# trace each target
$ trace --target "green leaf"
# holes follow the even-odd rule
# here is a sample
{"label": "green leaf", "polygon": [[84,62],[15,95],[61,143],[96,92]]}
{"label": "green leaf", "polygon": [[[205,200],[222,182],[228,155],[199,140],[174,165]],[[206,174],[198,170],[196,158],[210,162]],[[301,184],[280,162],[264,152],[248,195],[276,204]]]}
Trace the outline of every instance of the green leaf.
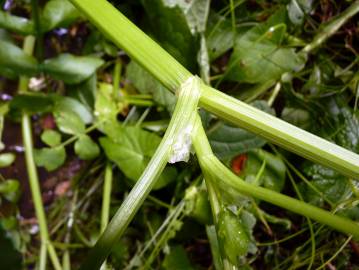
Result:
{"label": "green leaf", "polygon": [[305,200],[311,203],[316,205],[323,206],[325,202],[322,197],[326,197],[330,201],[336,204],[338,204],[344,200],[350,198],[352,194],[351,186],[348,178],[333,170],[318,164],[312,164],[308,165],[305,165],[303,170],[305,175],[309,178],[311,183],[323,194],[321,195],[319,194],[305,184],[301,185],[303,191],[302,193]]}
{"label": "green leaf", "polygon": [[75,7],[67,0],[52,0],[47,2],[44,8],[41,19],[41,29],[43,32],[47,32],[55,28],[60,27],[66,27],[79,17],[79,13]]}
{"label": "green leaf", "polygon": [[56,79],[61,80],[68,84],[76,84],[81,82],[87,79],[96,72],[96,69],[100,67],[104,63],[101,59],[91,56],[76,56],[69,54],[61,54],[55,58],[48,59],[44,61],[42,67],[44,71]]}
{"label": "green leaf", "polygon": [[9,166],[14,162],[16,157],[15,154],[11,153],[2,153],[4,154],[0,154],[0,168],[8,167]]}
{"label": "green leaf", "polygon": [[149,1],[141,0],[142,3],[148,16],[148,25],[150,25],[153,35],[171,55],[186,67],[192,70],[195,68],[197,48],[196,44],[188,25],[186,17],[181,8],[172,3],[172,1],[162,0],[157,0]]}
{"label": "green leaf", "polygon": [[58,132],[54,130],[50,129],[46,129],[41,135],[41,140],[46,144],[49,146],[53,147],[59,145],[61,142],[61,134]]}
{"label": "green leaf", "polygon": [[5,231],[0,225],[0,256],[1,266],[3,269],[12,270],[19,270],[25,268],[22,264],[22,258],[21,253],[20,253],[15,249],[13,244],[9,237],[9,231]]}
{"label": "green leaf", "polygon": [[247,158],[244,165],[242,170],[239,176],[243,178],[248,182],[252,182],[256,181],[257,175],[261,168],[265,161],[265,168],[261,176],[256,184],[261,185],[269,189],[280,192],[284,186],[285,181],[286,169],[284,162],[278,157],[268,152],[261,149],[252,150],[247,153]]}
{"label": "green leaf", "polygon": [[[245,130],[231,125],[221,121],[209,132],[208,137],[213,151],[217,157],[223,160],[229,159],[238,154],[247,152],[253,149],[259,148],[266,144],[266,140],[263,139]],[[270,114],[274,114],[274,110],[269,107],[266,102],[262,101],[255,101],[252,105]]]}
{"label": "green leaf", "polygon": [[206,29],[207,21],[209,13],[210,1],[211,0],[194,0],[190,2],[191,4],[189,8],[185,10],[185,14],[187,21],[187,22],[192,33],[204,33]]}
{"label": "green leaf", "polygon": [[304,57],[297,55],[294,49],[285,47],[281,44],[286,31],[286,25],[281,17],[283,12],[281,11],[275,14],[265,23],[252,28],[244,34],[239,36],[235,43],[234,50],[229,62],[226,79],[250,83],[261,83],[270,80],[278,80],[283,73],[299,71],[303,66],[305,62]]}
{"label": "green leaf", "polygon": [[34,33],[34,26],[33,22],[23,17],[16,16],[9,13],[8,12],[0,11],[0,28],[4,28],[16,33],[26,35]]}
{"label": "green leaf", "polygon": [[77,135],[85,133],[85,125],[81,118],[75,113],[72,111],[68,110],[62,111],[58,110],[54,112],[54,114],[55,120],[58,127],[63,133],[74,135]]}
{"label": "green leaf", "polygon": [[162,265],[164,269],[169,270],[193,270],[195,269],[190,262],[185,250],[182,246],[173,246],[175,247],[171,247],[170,252],[171,253],[167,254],[164,260]]}
{"label": "green leaf", "polygon": [[282,112],[282,116],[281,117],[283,120],[303,129],[309,129],[311,126],[311,121],[312,119],[309,112],[305,110],[297,108],[285,107]]}
{"label": "green leaf", "polygon": [[247,254],[249,245],[249,238],[239,217],[232,213],[232,211],[223,207],[218,216],[218,227],[217,231],[220,247],[222,251],[225,256],[232,264],[237,265],[239,264],[239,257]]}
{"label": "green leaf", "polygon": [[60,96],[54,95],[53,98],[55,101],[55,106],[54,111],[71,111],[78,115],[82,120],[85,124],[87,124],[91,123],[93,119],[92,112],[83,104],[77,100],[76,99],[64,96]]}
{"label": "green leaf", "polygon": [[176,101],[176,97],[171,93],[159,82],[151,75],[144,69],[133,61],[131,61],[127,68],[126,72],[126,76],[133,84],[140,93],[145,94],[152,94],[154,101],[161,105],[166,107],[169,112],[173,111]]}
{"label": "green leaf", "polygon": [[232,24],[230,20],[216,14],[212,14],[209,19],[209,24],[206,37],[207,37],[207,44],[209,56],[210,60],[214,60],[226,52],[233,47],[234,43],[234,38],[235,34],[233,30]]}
{"label": "green leaf", "polygon": [[52,171],[56,169],[62,165],[65,161],[66,157],[66,152],[64,147],[55,147],[53,148],[49,148],[35,149],[34,151],[34,155],[35,161],[38,166],[42,166],[46,168],[48,171]]}
{"label": "green leaf", "polygon": [[74,146],[75,152],[81,159],[85,160],[89,160],[93,159],[99,155],[100,151],[99,147],[98,146],[89,136],[85,135],[81,135],[77,141],[76,141]]}
{"label": "green leaf", "polygon": [[95,102],[95,98],[97,89],[97,77],[95,72],[93,75],[88,78],[88,79],[77,85],[74,85],[73,88],[69,89],[69,96],[77,100],[81,103],[86,107],[89,112],[93,111]]}
{"label": "green leaf", "polygon": [[291,22],[295,25],[300,25],[303,23],[305,15],[309,13],[311,11],[313,2],[312,0],[291,0],[287,7],[288,12],[288,16]]}
{"label": "green leaf", "polygon": [[191,211],[189,215],[199,222],[200,223],[205,225],[212,224],[213,224],[212,213],[210,204],[208,196],[208,193],[204,190],[198,190],[197,188],[193,187],[193,194],[188,198],[188,202],[187,202],[190,206],[191,207]]}
{"label": "green leaf", "polygon": [[32,93],[30,94],[25,94],[17,95],[11,100],[10,105],[10,109],[13,110],[23,111],[31,114],[33,113],[37,113],[48,112],[52,111],[55,103],[54,102],[53,98],[49,95],[42,94],[38,93]]}
{"label": "green leaf", "polygon": [[16,203],[19,198],[20,194],[20,184],[18,180],[10,179],[5,180],[7,181],[1,182],[0,183],[0,192],[7,200],[11,202]]}
{"label": "green leaf", "polygon": [[[117,136],[109,138],[107,137],[100,138],[100,143],[108,158],[116,163],[127,177],[133,181],[137,181],[146,167],[161,141],[160,137],[153,133],[148,132],[136,127],[120,127],[115,132]],[[170,182],[174,180],[177,175],[176,169],[173,167],[166,167],[155,185],[155,190],[165,186]]]}
{"label": "green leaf", "polygon": [[32,56],[25,54],[23,50],[15,45],[8,41],[0,40],[0,67],[10,71],[14,72],[18,75],[25,75],[32,76],[38,72],[38,64],[36,59]]}

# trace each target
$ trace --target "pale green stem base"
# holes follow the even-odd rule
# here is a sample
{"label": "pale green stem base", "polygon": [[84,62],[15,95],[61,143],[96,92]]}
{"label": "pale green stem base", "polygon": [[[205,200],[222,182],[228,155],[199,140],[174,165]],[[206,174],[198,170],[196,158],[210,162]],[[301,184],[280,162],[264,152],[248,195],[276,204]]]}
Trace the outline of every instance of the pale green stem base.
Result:
{"label": "pale green stem base", "polygon": [[[33,153],[32,133],[31,122],[30,117],[25,113],[23,113],[21,121],[22,125],[22,130],[23,142],[25,150],[25,157],[29,181],[37,219],[39,225],[41,242],[40,263],[40,267],[46,267],[46,253],[42,251],[44,250],[44,245],[47,249],[53,265],[56,270],[62,270],[61,265],[57,256],[54,248],[50,242],[45,213],[42,201],[41,193],[36,167],[34,160]],[[32,54],[35,42],[35,38],[33,36],[29,36],[25,38],[24,47],[24,52],[31,55]],[[19,86],[19,93],[23,93],[27,91],[28,78],[24,77],[20,77]]]}

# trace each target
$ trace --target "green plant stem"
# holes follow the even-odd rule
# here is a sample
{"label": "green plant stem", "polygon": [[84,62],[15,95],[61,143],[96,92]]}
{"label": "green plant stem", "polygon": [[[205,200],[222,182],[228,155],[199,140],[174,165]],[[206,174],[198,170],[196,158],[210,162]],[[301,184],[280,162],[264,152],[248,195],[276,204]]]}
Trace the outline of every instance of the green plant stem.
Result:
{"label": "green plant stem", "polygon": [[[164,136],[160,144],[140,178],[122,204],[95,245],[90,251],[85,261],[82,265],[80,269],[84,270],[99,269],[101,265],[110,252],[113,245],[122,235],[129,224],[151,190],[165,167],[171,155],[173,142],[176,142],[178,137],[183,131],[192,121],[194,114],[197,110],[197,106],[199,97],[199,86],[198,79],[194,78],[195,82],[191,88],[186,87],[180,88],[178,100],[171,120]],[[195,91],[198,91],[198,95],[194,95]]]}
{"label": "green plant stem", "polygon": [[41,61],[43,57],[43,35],[41,27],[40,18],[40,12],[39,1],[37,0],[31,0],[32,13],[32,17],[34,22],[34,30],[36,34],[37,45],[36,48],[36,55],[38,60]]}
{"label": "green plant stem", "polygon": [[304,47],[302,51],[306,53],[309,53],[315,49],[320,46],[330,37],[344,24],[352,17],[357,13],[359,12],[359,1],[357,0],[356,0],[344,11],[339,15],[333,19],[321,29],[321,31],[314,37],[313,41]]}
{"label": "green plant stem", "polygon": [[105,170],[104,182],[103,191],[102,201],[101,220],[101,230],[100,228],[101,233],[104,232],[109,220],[110,207],[110,203],[112,187],[112,164],[109,162],[106,163]]}
{"label": "green plant stem", "polygon": [[[202,87],[203,94],[200,99],[200,106],[226,120],[232,123],[257,134],[272,142],[308,159],[333,168],[346,175],[353,178],[359,178],[359,156],[334,144],[322,139],[244,103],[221,92],[203,84]],[[127,53],[162,83],[166,87],[173,92],[188,78],[192,75],[171,56],[132,23],[114,7],[105,0],[71,0],[71,2],[87,15],[88,18],[111,40],[118,46],[123,48]],[[349,14],[357,10],[352,7],[353,11]],[[356,0],[354,7],[358,5]]]}
{"label": "green plant stem", "polygon": [[312,219],[332,227],[337,230],[353,236],[359,239],[359,225],[351,220],[338,216],[314,206],[273,191],[248,183],[244,181],[235,175],[214,156],[205,133],[198,115],[195,131],[193,135],[193,142],[202,170],[212,175],[212,179],[216,179],[223,184],[231,187],[239,192],[273,204]]}
{"label": "green plant stem", "polygon": [[[21,118],[23,142],[25,150],[25,157],[29,182],[36,214],[40,230],[41,246],[42,244],[41,251],[44,249],[43,245],[45,245],[48,251],[51,260],[53,265],[56,270],[61,270],[61,265],[57,256],[54,248],[50,242],[45,213],[42,201],[41,193],[40,188],[36,166],[34,160],[33,149],[32,134],[31,121],[30,116],[25,113],[23,113]],[[25,53],[31,55],[33,52],[35,42],[35,38],[32,36],[26,36],[23,49]],[[23,93],[27,92],[28,84],[29,80],[27,77],[21,76],[19,82],[19,93]],[[46,259],[40,257],[40,266],[43,267]],[[45,252],[40,252],[40,255],[44,256]]]}
{"label": "green plant stem", "polygon": [[266,113],[210,87],[202,85],[202,95],[200,101],[200,105],[224,119],[234,124],[244,128],[267,139],[280,146],[308,159],[333,168],[350,177],[359,178],[359,157],[358,155],[339,146],[294,126],[273,116]]}

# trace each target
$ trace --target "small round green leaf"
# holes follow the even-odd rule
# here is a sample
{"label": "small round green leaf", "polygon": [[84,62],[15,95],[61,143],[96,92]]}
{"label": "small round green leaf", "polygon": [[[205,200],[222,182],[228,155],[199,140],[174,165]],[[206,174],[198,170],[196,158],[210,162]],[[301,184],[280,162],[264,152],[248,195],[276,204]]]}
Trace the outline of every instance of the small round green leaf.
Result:
{"label": "small round green leaf", "polygon": [[81,159],[85,160],[89,160],[93,159],[98,156],[100,152],[100,148],[99,147],[90,137],[86,135],[83,135],[76,141],[74,146],[75,152]]}
{"label": "small round green leaf", "polygon": [[59,145],[61,141],[61,134],[55,130],[47,129],[41,135],[41,140],[46,144],[49,146],[53,147]]}
{"label": "small round green leaf", "polygon": [[65,147],[56,147],[54,148],[49,148],[35,149],[34,153],[35,161],[38,166],[42,166],[46,168],[49,171],[55,170],[63,164],[66,158],[66,152],[64,148]]}
{"label": "small round green leaf", "polygon": [[0,154],[0,168],[6,167],[11,165],[15,160],[16,157],[15,154],[11,153],[3,153],[5,154]]}

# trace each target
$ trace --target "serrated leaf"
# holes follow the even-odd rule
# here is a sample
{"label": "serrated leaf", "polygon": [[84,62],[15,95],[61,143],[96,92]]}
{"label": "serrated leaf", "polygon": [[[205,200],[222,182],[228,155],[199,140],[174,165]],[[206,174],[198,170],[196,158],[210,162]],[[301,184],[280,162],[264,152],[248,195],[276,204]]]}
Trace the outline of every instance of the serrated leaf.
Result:
{"label": "serrated leaf", "polygon": [[25,75],[32,76],[38,72],[38,63],[36,59],[32,56],[25,54],[23,50],[15,45],[8,41],[0,40],[0,67],[13,72],[18,75]]}
{"label": "serrated leaf", "polygon": [[67,0],[52,0],[47,2],[43,10],[41,21],[41,29],[43,32],[47,32],[57,27],[63,27],[67,26],[79,17],[79,13],[75,7]]}
{"label": "serrated leaf", "polygon": [[[118,130],[111,135],[116,134],[116,136],[110,138],[106,137],[100,138],[100,143],[108,158],[116,163],[127,177],[133,181],[137,181],[148,164],[160,143],[161,139],[160,137],[153,133],[148,132],[136,127],[117,127]],[[157,181],[155,188],[156,189],[162,188],[175,179],[177,173],[175,167],[166,167]]]}
{"label": "serrated leaf", "polygon": [[172,112],[174,108],[176,100],[175,96],[171,93],[159,82],[150,74],[144,69],[133,61],[131,61],[126,70],[126,76],[133,84],[140,93],[145,94],[152,94],[154,101],[161,105],[166,107],[169,112]]}
{"label": "serrated leaf", "polygon": [[0,168],[3,168],[9,166],[14,162],[16,157],[15,154],[11,153],[2,153],[4,154],[0,154]]}
{"label": "serrated leaf", "polygon": [[65,162],[66,156],[65,148],[63,147],[56,147],[52,148],[47,148],[35,149],[34,151],[34,155],[35,161],[38,166],[42,166],[46,168],[49,171],[55,170],[59,167]]}
{"label": "serrated leaf", "polygon": [[53,147],[59,145],[61,142],[61,134],[58,132],[54,130],[50,129],[46,129],[41,135],[41,140],[46,144],[49,146]]}
{"label": "serrated leaf", "polygon": [[81,82],[87,79],[97,71],[95,70],[103,64],[103,60],[96,57],[90,56],[76,56],[69,54],[61,54],[55,58],[48,59],[43,62],[42,66],[43,70],[50,75],[56,79],[61,80],[68,84],[76,84]]}
{"label": "serrated leaf", "polygon": [[75,152],[81,159],[85,160],[89,160],[93,159],[99,155],[100,151],[99,147],[89,136],[85,135],[81,135],[77,141],[76,141],[74,146]]}

